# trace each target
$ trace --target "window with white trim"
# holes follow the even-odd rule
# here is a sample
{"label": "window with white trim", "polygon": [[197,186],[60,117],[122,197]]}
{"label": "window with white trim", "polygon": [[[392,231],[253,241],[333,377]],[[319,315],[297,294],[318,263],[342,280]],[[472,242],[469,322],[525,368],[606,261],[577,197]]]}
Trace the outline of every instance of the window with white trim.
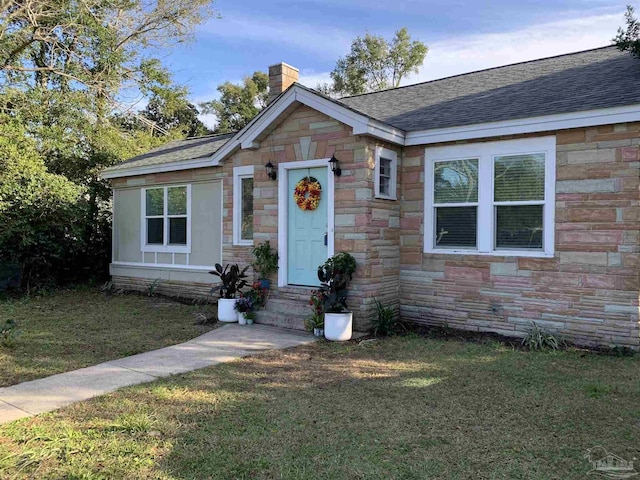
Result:
{"label": "window with white trim", "polygon": [[375,160],[375,198],[396,199],[397,157],[397,153],[392,150],[386,149],[382,147],[376,147]]}
{"label": "window with white trim", "polygon": [[239,245],[253,245],[253,178],[254,174],[253,166],[247,166],[243,167],[235,167],[233,173],[234,184],[233,197],[233,232],[234,244]]}
{"label": "window with white trim", "polygon": [[160,252],[189,253],[190,243],[190,207],[191,189],[190,185],[154,187],[142,189],[142,209],[143,213],[142,244],[142,250],[148,252]]}
{"label": "window with white trim", "polygon": [[555,136],[528,139],[427,148],[425,152],[425,252],[534,256],[552,256],[554,251],[555,185]]}

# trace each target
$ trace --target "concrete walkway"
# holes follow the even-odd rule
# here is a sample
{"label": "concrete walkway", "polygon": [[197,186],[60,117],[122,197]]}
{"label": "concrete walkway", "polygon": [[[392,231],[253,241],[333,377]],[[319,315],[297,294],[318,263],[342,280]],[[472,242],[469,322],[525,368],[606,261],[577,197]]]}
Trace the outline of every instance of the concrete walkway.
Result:
{"label": "concrete walkway", "polygon": [[126,386],[153,381],[160,378],[230,361],[270,349],[282,349],[310,343],[316,339],[305,333],[260,325],[242,326],[235,324],[227,324],[187,342],[161,349],[107,362],[101,364],[8,387],[0,388],[0,424],[60,408],[67,405],[107,393]]}

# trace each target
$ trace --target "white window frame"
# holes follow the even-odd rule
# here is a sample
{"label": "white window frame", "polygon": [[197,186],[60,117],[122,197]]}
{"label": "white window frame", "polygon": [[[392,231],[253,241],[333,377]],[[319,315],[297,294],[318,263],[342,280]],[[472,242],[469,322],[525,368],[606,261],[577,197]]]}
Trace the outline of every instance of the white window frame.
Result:
{"label": "white window frame", "polygon": [[[397,153],[396,151],[377,146],[375,152],[375,198],[393,200],[397,200],[397,194],[396,190],[397,186]],[[390,179],[389,194],[384,194],[380,192],[380,175],[381,157],[391,161],[391,174]]]}
{"label": "white window frame", "polygon": [[253,239],[241,239],[242,229],[242,180],[248,178],[254,178],[254,166],[244,166],[242,167],[234,167],[233,172],[233,244],[241,246],[253,246]]}
{"label": "white window frame", "polygon": [[[162,253],[191,253],[191,239],[192,235],[191,222],[191,184],[181,184],[179,185],[165,185],[151,186],[141,189],[141,252]],[[177,188],[181,187],[186,187],[187,198],[186,201],[186,216],[187,222],[186,226],[187,234],[187,241],[186,245],[172,245],[168,243],[169,239],[169,219],[173,217],[184,217],[184,215],[168,215],[168,188]],[[160,189],[164,190],[164,207],[162,216],[146,216],[146,191],[154,189]],[[163,218],[163,244],[147,244],[147,218]]]}
{"label": "white window frame", "polygon": [[[556,168],[556,136],[533,138],[425,148],[424,245],[424,253],[534,257],[553,257],[555,249],[555,190]],[[438,162],[477,158],[479,174],[478,183],[477,248],[435,248],[435,224],[434,211],[438,204],[434,204],[434,163]],[[494,202],[494,171],[495,157],[509,155],[537,154],[542,152],[545,156],[544,201],[520,202]],[[495,206],[503,204],[523,205],[530,204],[543,204],[543,248],[539,250],[527,249],[495,249]],[[444,204],[441,206],[459,206],[456,204]]]}

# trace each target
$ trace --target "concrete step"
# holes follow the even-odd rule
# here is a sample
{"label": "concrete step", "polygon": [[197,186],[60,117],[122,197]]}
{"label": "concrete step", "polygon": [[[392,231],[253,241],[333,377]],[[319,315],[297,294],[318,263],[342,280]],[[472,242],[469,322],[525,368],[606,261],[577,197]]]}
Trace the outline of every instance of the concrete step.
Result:
{"label": "concrete step", "polygon": [[307,299],[303,300],[294,300],[283,298],[269,298],[266,303],[265,308],[256,312],[256,323],[264,324],[297,330],[304,330],[304,319],[312,313]]}
{"label": "concrete step", "polygon": [[305,330],[304,323],[304,316],[286,314],[271,312],[265,310],[261,310],[256,313],[255,323],[273,326],[283,328],[294,330],[303,331]]}
{"label": "concrete step", "polygon": [[306,316],[311,314],[311,307],[308,302],[308,300],[304,301],[299,301],[280,298],[269,298],[266,303],[264,310],[276,313],[288,314]]}

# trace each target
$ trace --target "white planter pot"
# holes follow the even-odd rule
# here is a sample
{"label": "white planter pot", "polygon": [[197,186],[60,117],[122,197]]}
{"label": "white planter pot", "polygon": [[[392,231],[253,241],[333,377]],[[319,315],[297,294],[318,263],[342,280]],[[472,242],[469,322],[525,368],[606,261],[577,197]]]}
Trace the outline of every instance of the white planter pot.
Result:
{"label": "white planter pot", "polygon": [[218,320],[222,322],[237,322],[238,318],[237,312],[234,309],[236,299],[218,299]]}
{"label": "white planter pot", "polygon": [[241,312],[237,312],[237,319],[239,324],[241,325],[245,325],[247,324],[246,313]]}
{"label": "white planter pot", "polygon": [[352,337],[352,312],[347,312],[343,313],[325,313],[324,328],[324,334],[326,339],[334,341],[341,341],[350,340]]}

